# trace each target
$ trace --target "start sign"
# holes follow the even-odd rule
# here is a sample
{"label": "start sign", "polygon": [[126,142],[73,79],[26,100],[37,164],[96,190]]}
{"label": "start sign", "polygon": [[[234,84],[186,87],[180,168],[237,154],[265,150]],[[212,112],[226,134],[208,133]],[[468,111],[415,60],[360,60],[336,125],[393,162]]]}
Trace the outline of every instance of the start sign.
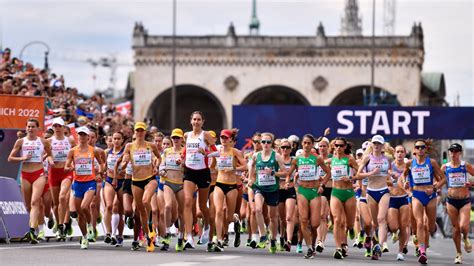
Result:
{"label": "start sign", "polygon": [[[374,107],[360,106],[289,106],[281,105],[277,106],[263,105],[241,105],[233,107],[233,127],[240,129],[239,134],[243,139],[252,136],[254,132],[262,132],[266,131],[274,133],[278,137],[287,137],[293,134],[300,136],[310,133],[317,137],[322,135],[326,127],[332,128],[330,137],[340,136],[352,138],[362,138],[367,139],[376,134],[380,134],[387,138],[395,138],[412,139],[423,138],[446,139],[474,139],[474,107],[394,107],[378,106]],[[244,145],[240,141],[238,145]]]}

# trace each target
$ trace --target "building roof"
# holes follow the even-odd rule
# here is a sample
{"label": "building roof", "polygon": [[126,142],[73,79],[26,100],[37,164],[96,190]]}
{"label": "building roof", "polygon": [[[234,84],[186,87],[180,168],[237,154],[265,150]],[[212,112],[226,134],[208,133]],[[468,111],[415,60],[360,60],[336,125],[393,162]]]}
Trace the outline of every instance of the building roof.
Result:
{"label": "building roof", "polygon": [[446,87],[445,83],[444,74],[443,73],[435,72],[425,72],[423,73],[422,74],[422,82],[423,86],[429,90],[431,92],[438,95],[438,96],[445,97],[446,93]]}

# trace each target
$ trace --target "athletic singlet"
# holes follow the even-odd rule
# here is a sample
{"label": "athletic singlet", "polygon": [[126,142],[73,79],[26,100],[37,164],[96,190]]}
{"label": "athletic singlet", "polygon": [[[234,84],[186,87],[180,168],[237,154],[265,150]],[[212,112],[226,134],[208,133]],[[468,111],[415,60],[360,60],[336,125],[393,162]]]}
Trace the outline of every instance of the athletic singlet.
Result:
{"label": "athletic singlet", "polygon": [[465,164],[465,161],[461,161],[460,165],[458,167],[454,168],[450,162],[446,164],[445,174],[447,178],[447,184],[448,188],[454,188],[465,187],[465,184],[469,182],[468,178],[467,171]]}
{"label": "athletic singlet", "polygon": [[402,175],[404,171],[404,169],[398,169],[394,160],[391,164],[392,168],[392,171],[397,173],[398,174],[398,178],[394,178],[393,175],[391,178],[393,184],[394,182],[394,184],[398,182],[398,180]]}
{"label": "athletic singlet", "polygon": [[349,162],[349,158],[345,157],[339,159],[335,157],[334,156],[331,160],[331,174],[332,178],[334,181],[338,181],[343,177],[347,176],[348,178],[350,171]]}
{"label": "athletic singlet", "polygon": [[219,156],[216,159],[216,167],[218,171],[233,170],[235,169],[235,158],[233,153],[233,149],[232,148],[229,154],[224,153],[223,147],[222,146],[219,152]]}
{"label": "athletic singlet", "polygon": [[207,146],[204,139],[204,132],[203,130],[197,138],[192,138],[193,132],[188,132],[186,143],[186,150],[185,165],[189,168],[195,170],[199,170],[207,168],[207,161],[206,156],[199,152],[200,147],[205,150]]}
{"label": "athletic singlet", "polygon": [[433,183],[433,168],[429,157],[428,156],[423,164],[418,164],[415,158],[412,161],[411,168],[409,174],[410,187],[411,187],[419,185],[432,185]]}
{"label": "athletic singlet", "polygon": [[164,154],[163,152],[164,160],[164,169],[169,170],[175,170],[179,171],[184,169],[183,168],[181,164],[177,165],[179,164],[175,163],[181,159],[181,153],[179,153],[172,150],[174,149],[170,147],[170,148],[165,149]]}
{"label": "athletic singlet", "polygon": [[277,191],[279,188],[279,178],[274,175],[269,175],[265,173],[265,168],[268,168],[275,172],[279,171],[279,165],[276,159],[276,155],[275,151],[272,151],[270,157],[267,161],[263,161],[262,156],[262,152],[257,152],[256,165],[256,181],[258,187],[265,191],[270,192]]}
{"label": "athletic singlet", "polygon": [[72,149],[73,151],[74,166],[75,170],[73,175],[75,181],[84,182],[95,180],[95,173],[94,169],[93,162],[95,158],[94,153],[94,147],[88,146],[88,152],[80,152],[80,148],[81,147],[77,146]]}
{"label": "athletic singlet", "polygon": [[71,145],[69,139],[65,136],[63,140],[58,140],[54,135],[51,139],[51,146],[53,158],[54,162],[66,162],[67,156],[71,148]]}
{"label": "athletic singlet", "polygon": [[152,157],[152,152],[151,147],[149,143],[146,143],[146,148],[142,148],[138,149],[137,148],[135,144],[132,144],[130,150],[132,167],[148,167],[150,170],[150,176],[145,177],[141,179],[139,179],[133,178],[134,181],[140,181],[145,180],[150,177],[152,172],[153,172]]}
{"label": "athletic singlet", "polygon": [[320,177],[317,173],[317,167],[316,163],[317,161],[317,157],[312,154],[307,158],[303,157],[302,155],[296,158],[296,163],[298,167],[298,171],[299,179],[302,181],[315,181],[320,179]]}
{"label": "athletic singlet", "polygon": [[[292,157],[290,157],[290,161],[291,162],[287,163],[284,164],[286,171],[289,171],[290,168],[294,158]],[[294,178],[295,172],[293,172],[290,177],[290,182],[293,182]]]}
{"label": "athletic singlet", "polygon": [[110,149],[108,153],[107,160],[107,168],[108,170],[113,172],[118,159],[123,153],[124,152],[124,148],[122,148],[119,152],[115,154],[113,153],[113,149]]}
{"label": "athletic singlet", "polygon": [[38,137],[34,140],[30,140],[29,141],[27,137],[24,137],[21,149],[21,156],[25,156],[29,153],[32,157],[29,159],[22,162],[40,163],[43,161],[42,156],[44,152],[44,145],[40,138]]}
{"label": "athletic singlet", "polygon": [[370,172],[379,167],[380,171],[380,172],[374,176],[378,177],[383,176],[387,176],[388,174],[389,167],[390,163],[388,159],[387,159],[385,155],[383,155],[379,157],[375,157],[374,155],[370,154],[369,159],[369,161],[366,167],[367,172]]}

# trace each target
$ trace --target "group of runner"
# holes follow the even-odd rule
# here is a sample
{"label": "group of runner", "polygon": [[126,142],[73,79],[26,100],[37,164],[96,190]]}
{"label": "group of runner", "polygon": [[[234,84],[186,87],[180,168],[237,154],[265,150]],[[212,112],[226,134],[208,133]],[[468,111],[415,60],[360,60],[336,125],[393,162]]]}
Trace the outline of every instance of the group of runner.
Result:
{"label": "group of runner", "polygon": [[122,132],[115,132],[106,138],[108,148],[104,150],[95,146],[99,134],[93,128],[81,127],[76,130],[78,137],[76,143],[61,118],[53,119],[53,136],[39,137],[39,122],[34,119],[27,120],[26,137],[17,140],[9,156],[10,162],[22,162],[21,186],[27,208],[30,214],[30,229],[26,236],[32,244],[37,244],[44,233],[42,226],[48,216],[48,226],[54,229],[58,241],[65,240],[72,230],[71,221],[76,219],[82,234],[81,249],[86,249],[97,237],[96,225],[102,218],[99,206],[104,205],[103,221],[106,231],[104,242],[119,247],[123,245],[123,233],[125,225],[134,230],[132,250],[139,250],[143,245],[148,253],[161,244],[161,250],[168,250],[170,246],[172,226],[177,230],[176,252],[195,248],[194,235],[200,235],[197,244],[206,245],[209,252],[222,252],[229,243],[229,226],[233,224],[235,234],[233,247],[241,245],[241,232],[249,233],[246,245],[252,248],[269,248],[270,252],[291,251],[292,243],[297,241],[296,252],[302,253],[303,239],[307,249],[304,258],[311,258],[324,251],[327,232],[332,230],[336,247],[333,257],[340,260],[349,255],[349,239],[355,239],[353,246],[365,249],[365,256],[377,261],[388,250],[387,237],[389,231],[399,244],[396,260],[403,261],[411,234],[418,262],[426,264],[430,237],[436,230],[436,206],[437,194],[447,184],[447,210],[453,226],[453,239],[456,249],[455,263],[462,263],[461,239],[466,252],[473,250],[468,237],[471,204],[469,189],[472,183],[467,175],[474,175],[474,167],[469,163],[461,160],[462,146],[456,143],[449,146],[450,162],[441,166],[429,155],[433,144],[428,140],[415,140],[412,152],[414,159],[407,159],[407,149],[401,145],[392,148],[381,135],[375,135],[353,154],[352,144],[342,137],[337,137],[331,141],[324,136],[316,138],[310,134],[303,135],[300,144],[302,148],[292,157],[293,140],[276,138],[272,133],[256,133],[252,136],[253,150],[245,153],[235,148],[238,129],[224,129],[218,134],[204,130],[205,116],[197,110],[190,115],[191,131],[185,133],[177,127],[169,136],[148,133],[146,123],[136,122],[133,138],[130,142]]}

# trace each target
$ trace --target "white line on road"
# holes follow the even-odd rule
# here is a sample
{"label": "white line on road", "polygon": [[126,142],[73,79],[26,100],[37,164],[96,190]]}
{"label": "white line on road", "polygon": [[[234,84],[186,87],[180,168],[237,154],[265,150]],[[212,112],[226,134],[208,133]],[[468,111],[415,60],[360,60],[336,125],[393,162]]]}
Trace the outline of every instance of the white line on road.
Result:
{"label": "white line on road", "polygon": [[242,256],[223,255],[221,256],[214,256],[206,258],[206,259],[217,260],[229,260],[239,258]]}
{"label": "white line on road", "polygon": [[60,247],[74,245],[80,246],[80,244],[76,242],[72,243],[66,243],[49,245],[40,245],[18,246],[4,247],[0,247],[0,251],[3,250],[22,249],[30,249],[41,248]]}
{"label": "white line on road", "polygon": [[184,266],[193,265],[200,264],[197,262],[190,262],[182,261],[178,261],[176,262],[160,264],[158,265],[165,266]]}

